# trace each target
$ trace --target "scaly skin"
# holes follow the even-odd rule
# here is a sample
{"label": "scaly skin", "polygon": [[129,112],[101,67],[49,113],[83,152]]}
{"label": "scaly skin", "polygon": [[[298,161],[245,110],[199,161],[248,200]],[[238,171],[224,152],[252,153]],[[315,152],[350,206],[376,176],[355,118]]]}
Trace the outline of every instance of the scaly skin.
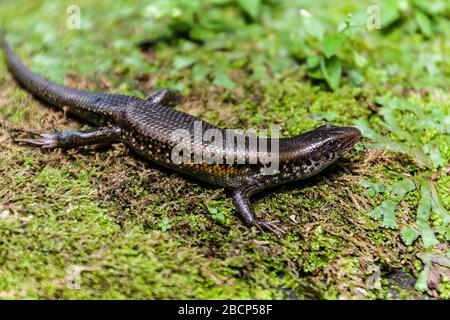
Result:
{"label": "scaly skin", "polygon": [[[3,37],[1,43],[10,72],[23,87],[36,96],[46,101],[98,126],[90,131],[75,131],[36,133],[31,132],[32,137],[16,139],[16,141],[43,148],[73,148],[91,144],[123,142],[142,156],[158,164],[218,186],[233,190],[233,198],[236,208],[246,223],[272,232],[281,237],[284,233],[276,221],[262,221],[255,216],[250,200],[250,196],[272,186],[313,176],[327,167],[352,147],[361,137],[360,131],[352,127],[339,127],[327,125],[295,137],[275,139],[260,139],[268,146],[265,152],[251,150],[249,137],[239,133],[235,136],[242,138],[243,144],[236,145],[225,129],[220,129],[195,117],[172,108],[179,98],[174,92],[162,90],[145,99],[122,95],[87,92],[56,85],[34,74],[21,63]],[[190,161],[201,155],[216,155],[222,160],[215,163],[186,161],[182,163],[173,160],[172,151],[187,133],[190,147],[188,157]],[[194,139],[197,127],[202,137],[209,128],[219,135],[216,141],[223,147],[205,139],[201,141]],[[271,174],[262,174],[268,157],[278,157],[279,168]],[[226,159],[242,159],[241,163],[229,163]],[[273,142],[279,143],[278,151],[270,146]],[[257,161],[251,161],[255,156]]]}

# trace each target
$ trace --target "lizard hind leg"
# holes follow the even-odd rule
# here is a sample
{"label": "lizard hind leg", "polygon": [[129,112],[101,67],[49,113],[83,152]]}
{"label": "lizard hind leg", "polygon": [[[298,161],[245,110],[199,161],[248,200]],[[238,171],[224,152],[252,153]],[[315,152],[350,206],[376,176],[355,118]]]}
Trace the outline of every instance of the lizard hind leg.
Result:
{"label": "lizard hind leg", "polygon": [[252,225],[256,226],[262,230],[271,232],[278,237],[282,237],[287,233],[279,227],[278,228],[279,221],[266,221],[258,219],[255,214],[252,206],[250,200],[251,193],[243,189],[236,189],[233,194],[233,201],[235,205],[237,210],[241,216],[241,217],[248,225]]}
{"label": "lizard hind leg", "polygon": [[33,131],[27,131],[25,130],[21,131],[31,136],[27,138],[15,138],[13,142],[21,143],[45,149],[60,148],[70,149],[87,145],[100,144],[119,142],[121,138],[122,129],[116,126],[106,126],[104,127],[100,127],[85,131],[72,130],[59,132],[58,131],[52,132],[46,132],[40,133]]}

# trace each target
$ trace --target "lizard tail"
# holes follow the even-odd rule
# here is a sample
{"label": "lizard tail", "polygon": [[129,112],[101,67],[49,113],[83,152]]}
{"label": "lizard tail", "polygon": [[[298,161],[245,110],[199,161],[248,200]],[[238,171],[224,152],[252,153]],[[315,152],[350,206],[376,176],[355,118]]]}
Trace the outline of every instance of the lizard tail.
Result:
{"label": "lizard tail", "polygon": [[6,39],[4,33],[0,33],[0,47],[5,56],[8,69],[17,81],[30,92],[51,104],[58,106],[65,105],[73,100],[72,96],[79,94],[78,90],[66,88],[55,84],[43,78],[29,70],[19,59]]}
{"label": "lizard tail", "polygon": [[94,120],[97,114],[107,113],[117,109],[118,111],[124,105],[128,104],[132,101],[139,99],[131,96],[91,92],[83,91],[58,85],[49,81],[28,69],[19,59],[7,41],[4,36],[0,35],[0,51],[3,51],[9,71],[17,81],[28,91],[43,100],[59,108],[67,107],[69,112],[87,120],[96,123]]}

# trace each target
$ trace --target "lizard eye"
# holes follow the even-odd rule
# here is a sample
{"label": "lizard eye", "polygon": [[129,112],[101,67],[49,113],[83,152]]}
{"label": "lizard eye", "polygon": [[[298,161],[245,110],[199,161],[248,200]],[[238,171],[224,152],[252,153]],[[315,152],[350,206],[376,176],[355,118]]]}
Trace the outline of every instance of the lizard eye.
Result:
{"label": "lizard eye", "polygon": [[328,142],[328,146],[333,149],[335,149],[339,148],[340,144],[339,141],[335,140],[332,140]]}

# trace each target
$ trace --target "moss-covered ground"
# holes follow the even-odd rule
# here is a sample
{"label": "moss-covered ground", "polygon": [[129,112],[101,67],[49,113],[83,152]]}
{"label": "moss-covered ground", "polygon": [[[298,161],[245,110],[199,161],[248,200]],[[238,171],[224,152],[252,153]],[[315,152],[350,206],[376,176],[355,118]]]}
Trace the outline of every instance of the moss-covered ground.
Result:
{"label": "moss-covered ground", "polygon": [[[160,87],[180,90],[186,99],[178,108],[220,126],[241,128],[281,126],[283,136],[297,134],[325,123],[359,126],[366,138],[348,155],[318,176],[310,180],[283,186],[254,198],[257,214],[266,219],[280,219],[288,235],[281,239],[244,226],[235,211],[229,193],[169,172],[147,162],[122,145],[88,147],[80,150],[46,152],[13,143],[14,129],[56,130],[88,128],[88,124],[40,102],[19,87],[8,72],[4,60],[0,58],[0,298],[23,298],[72,299],[86,298],[129,299],[227,298],[248,299],[377,299],[450,299],[449,213],[450,207],[450,110],[449,95],[450,71],[449,8],[445,1],[322,1],[261,1],[257,0],[161,1],[16,1],[0,3],[0,22],[21,59],[36,72],[57,83],[83,89],[145,96]],[[380,8],[380,29],[367,30],[366,21],[371,18]],[[80,11],[80,28],[70,29],[77,24],[77,7]]]}

